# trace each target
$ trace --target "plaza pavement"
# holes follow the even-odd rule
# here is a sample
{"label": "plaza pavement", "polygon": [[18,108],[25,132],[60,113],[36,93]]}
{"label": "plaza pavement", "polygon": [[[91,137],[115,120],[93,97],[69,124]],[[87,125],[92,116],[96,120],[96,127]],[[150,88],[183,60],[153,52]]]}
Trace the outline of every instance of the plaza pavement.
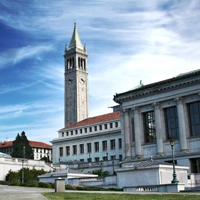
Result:
{"label": "plaza pavement", "polygon": [[[4,185],[0,185],[0,200],[48,200],[48,198],[44,197],[41,193],[51,192],[55,192],[55,190],[53,189],[36,188],[28,187],[10,186]],[[126,194],[123,192],[105,191],[85,191],[65,190],[65,192],[72,192],[95,193],[109,193]],[[171,194],[169,193],[148,192],[126,192],[127,195],[127,193],[130,194]],[[199,194],[200,196],[200,192],[188,192],[186,193],[180,193],[183,195],[197,195],[197,199],[200,199]],[[176,193],[171,193],[174,194]]]}

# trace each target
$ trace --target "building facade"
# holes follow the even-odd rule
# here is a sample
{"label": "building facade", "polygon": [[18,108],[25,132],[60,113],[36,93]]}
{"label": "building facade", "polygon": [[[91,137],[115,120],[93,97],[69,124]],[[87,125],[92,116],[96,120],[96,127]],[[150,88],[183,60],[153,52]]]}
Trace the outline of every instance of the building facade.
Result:
{"label": "building facade", "polygon": [[188,173],[200,173],[200,70],[196,70],[188,73],[181,74],[173,78],[154,83],[147,85],[141,85],[140,87],[130,91],[114,95],[114,101],[120,104],[122,108],[121,115],[121,131],[123,144],[125,147],[125,158],[124,163],[131,162],[135,162],[151,158],[171,162],[171,158],[172,152],[170,144],[170,140],[175,140],[175,147],[174,145],[176,164],[190,167]]}
{"label": "building facade", "polygon": [[87,57],[88,57],[87,53],[86,46],[83,46],[79,36],[77,28],[76,29],[76,24],[74,24],[74,29],[70,44],[70,45],[65,47],[64,57],[65,65],[65,121],[65,127],[72,124],[82,120],[88,118],[89,112],[88,89],[88,74]]}
{"label": "building facade", "polygon": [[[34,158],[34,160],[39,160],[45,157],[49,159],[46,159],[50,161],[52,160],[52,146],[48,144],[42,142],[34,141],[29,141],[29,145],[32,147]],[[5,153],[9,155],[12,153],[13,147],[13,141],[2,141],[4,142],[0,142],[0,152]]]}
{"label": "building facade", "polygon": [[58,138],[56,138],[52,141],[53,145],[53,163],[67,163],[76,161],[85,162],[94,162],[99,163],[100,161],[117,160],[122,160],[123,155],[122,144],[121,131],[120,116],[120,112],[114,112],[112,113],[106,114],[94,117],[88,118],[86,119],[68,126],[58,131]]}

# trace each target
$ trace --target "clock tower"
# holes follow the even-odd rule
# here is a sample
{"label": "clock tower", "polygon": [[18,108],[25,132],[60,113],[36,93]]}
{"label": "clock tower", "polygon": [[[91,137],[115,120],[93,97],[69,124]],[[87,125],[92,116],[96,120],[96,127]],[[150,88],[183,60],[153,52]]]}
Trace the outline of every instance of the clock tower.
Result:
{"label": "clock tower", "polygon": [[88,74],[87,57],[88,57],[86,48],[87,47],[82,45],[76,26],[76,24],[74,24],[74,29],[72,37],[69,46],[65,46],[64,58],[65,66],[65,106],[65,127],[82,120],[88,118],[89,103],[88,102]]}

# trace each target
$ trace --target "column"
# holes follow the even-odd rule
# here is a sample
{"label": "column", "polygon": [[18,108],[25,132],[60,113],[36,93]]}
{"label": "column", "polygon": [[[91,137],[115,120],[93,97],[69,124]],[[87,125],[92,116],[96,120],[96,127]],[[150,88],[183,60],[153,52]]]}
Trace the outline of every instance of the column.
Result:
{"label": "column", "polygon": [[186,133],[185,116],[183,104],[183,98],[181,97],[176,98],[175,100],[177,103],[178,120],[179,126],[179,135],[180,143],[181,151],[184,153],[188,153],[187,141],[186,134]]}
{"label": "column", "polygon": [[163,139],[164,131],[163,131],[164,129],[162,128],[161,117],[160,103],[157,103],[157,102],[153,104],[154,108],[155,116],[155,120],[156,136],[157,151],[157,155],[159,156],[163,156],[164,155],[163,150]]}
{"label": "column", "polygon": [[130,124],[130,119],[129,110],[124,110],[124,131],[125,147],[125,160],[131,160],[132,158],[132,143],[131,139]]}
{"label": "column", "polygon": [[141,134],[140,136],[141,132],[140,118],[140,114],[139,107],[135,107],[134,109],[133,107],[134,113],[134,124],[135,140],[135,144],[136,158],[140,158],[138,159],[142,158],[142,154],[141,141]]}

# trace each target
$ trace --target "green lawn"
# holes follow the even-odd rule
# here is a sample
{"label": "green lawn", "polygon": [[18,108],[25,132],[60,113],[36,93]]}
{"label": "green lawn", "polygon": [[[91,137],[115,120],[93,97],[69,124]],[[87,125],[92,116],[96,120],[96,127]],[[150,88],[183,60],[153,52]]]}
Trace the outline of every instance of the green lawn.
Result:
{"label": "green lawn", "polygon": [[104,194],[95,193],[95,190],[94,193],[72,193],[68,192],[62,193],[43,193],[44,196],[52,200],[65,200],[63,199],[70,200],[70,199],[77,200],[195,200],[200,199],[200,195],[196,195],[180,194]]}

